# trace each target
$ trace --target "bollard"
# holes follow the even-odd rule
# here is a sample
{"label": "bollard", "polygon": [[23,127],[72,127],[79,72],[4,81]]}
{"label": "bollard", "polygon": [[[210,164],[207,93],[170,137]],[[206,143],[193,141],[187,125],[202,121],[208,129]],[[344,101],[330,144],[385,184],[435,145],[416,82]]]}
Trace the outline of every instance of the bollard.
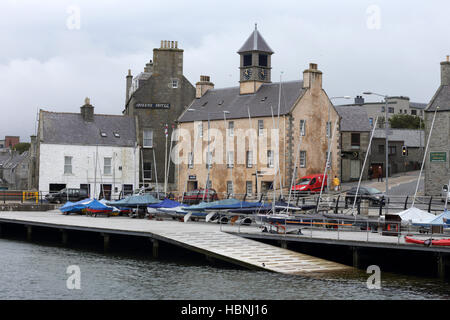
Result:
{"label": "bollard", "polygon": [[383,203],[385,202],[385,197],[383,196],[380,202],[379,215],[380,217],[382,214]]}
{"label": "bollard", "polygon": [[431,195],[428,208],[428,212],[431,213],[431,208],[432,198],[433,198]]}
{"label": "bollard", "polygon": [[407,204],[409,196],[407,196],[405,202],[404,206],[404,210],[408,209],[407,208]]}
{"label": "bollard", "polygon": [[336,215],[338,212],[338,208],[340,197],[340,195],[338,195],[338,197],[336,201],[336,204],[334,212]]}

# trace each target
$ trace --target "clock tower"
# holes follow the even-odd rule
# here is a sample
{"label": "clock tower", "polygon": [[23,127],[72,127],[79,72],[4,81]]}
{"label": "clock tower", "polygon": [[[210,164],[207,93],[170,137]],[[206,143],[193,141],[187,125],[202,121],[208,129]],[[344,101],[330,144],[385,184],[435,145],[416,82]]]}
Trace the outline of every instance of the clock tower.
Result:
{"label": "clock tower", "polygon": [[240,55],[240,94],[251,94],[256,92],[263,83],[271,83],[271,55],[274,53],[268,45],[257,29],[257,25],[255,23],[255,29],[237,53]]}

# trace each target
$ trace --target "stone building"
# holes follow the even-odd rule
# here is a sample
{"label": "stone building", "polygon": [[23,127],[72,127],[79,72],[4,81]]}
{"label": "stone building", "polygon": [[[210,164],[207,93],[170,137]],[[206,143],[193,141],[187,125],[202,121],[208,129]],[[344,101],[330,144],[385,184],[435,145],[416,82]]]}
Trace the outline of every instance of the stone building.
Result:
{"label": "stone building", "polygon": [[6,152],[10,155],[2,160],[0,155],[0,177],[3,182],[3,187],[12,190],[28,190],[28,165],[29,153],[30,152],[26,151],[20,154],[16,151]]}
{"label": "stone building", "polygon": [[80,109],[80,113],[51,112],[40,110],[39,117],[38,133],[36,139],[32,139],[31,151],[31,159],[35,159],[35,163],[30,166],[31,170],[35,170],[34,188],[45,193],[58,191],[64,188],[79,188],[88,190],[91,197],[111,199],[116,199],[125,194],[132,193],[134,189],[138,187],[139,161],[139,154],[136,142],[136,134],[135,119],[129,116],[115,115],[94,114],[94,108],[87,97],[85,103]]}
{"label": "stone building", "polygon": [[[393,115],[398,114],[405,114],[418,116],[422,118],[424,117],[424,110],[426,106],[426,103],[411,102],[409,97],[403,96],[393,96],[387,98],[388,104],[388,118]],[[378,127],[383,127],[384,129],[383,121],[379,121],[385,117],[385,101],[377,102],[365,102],[365,99],[361,96],[357,96],[354,100],[354,104],[347,104],[342,106],[358,106],[364,108],[367,113],[368,118],[372,126],[377,116],[379,117],[378,122]]]}
{"label": "stone building", "polygon": [[174,188],[175,178],[175,168],[172,162],[166,171],[166,165],[168,162],[173,128],[177,119],[183,111],[195,98],[195,88],[183,75],[183,50],[178,47],[178,41],[161,41],[161,47],[153,49],[153,60],[146,64],[144,71],[133,78],[130,69],[126,79],[126,90],[125,109],[123,113],[136,119],[137,141],[139,148],[139,167],[140,171],[139,176],[140,185],[155,187],[158,181],[159,190],[163,190],[166,172],[168,171],[168,192]]}
{"label": "stone building", "polygon": [[[420,169],[423,160],[424,140],[424,135],[423,130],[403,129],[390,129],[388,144],[389,175]],[[383,170],[383,178],[385,175],[385,150],[386,140],[385,129],[375,129],[369,160],[372,170],[374,178],[378,177],[377,169],[380,165]],[[406,154],[403,154],[403,147],[406,147]]]}
{"label": "stone building", "polygon": [[[240,77],[239,86],[227,88],[217,89],[207,76],[202,76],[197,84],[196,98],[185,112],[178,119],[181,139],[177,142],[185,148],[177,154],[180,160],[178,165],[178,192],[205,187],[209,176],[210,186],[223,197],[227,194],[254,196],[271,189],[274,183],[278,191],[281,185],[285,192],[291,184],[295,163],[298,167],[296,178],[309,174],[324,172],[327,154],[328,141],[332,134],[331,126],[339,127],[338,115],[322,86],[322,73],[313,62],[303,73],[303,79],[279,83],[271,83],[271,56],[273,52],[256,28],[238,52],[240,59]],[[339,175],[339,130],[336,129],[331,151],[331,175]],[[212,139],[208,152],[208,137]]]}
{"label": "stone building", "polygon": [[[425,141],[429,141],[424,168],[425,172],[425,179],[424,183],[426,195],[440,195],[443,185],[448,184],[450,177],[450,165],[449,161],[450,143],[450,60],[448,55],[446,61],[440,62],[441,83],[425,110]],[[436,113],[435,122],[432,131],[431,130],[435,111]]]}
{"label": "stone building", "polygon": [[[340,122],[340,138],[341,160],[341,166],[340,170],[341,174],[341,181],[344,182],[359,180],[363,166],[369,143],[371,131],[371,126],[365,109],[357,106],[338,106],[336,109],[341,119]],[[367,179],[368,166],[367,162],[364,170],[363,179]]]}

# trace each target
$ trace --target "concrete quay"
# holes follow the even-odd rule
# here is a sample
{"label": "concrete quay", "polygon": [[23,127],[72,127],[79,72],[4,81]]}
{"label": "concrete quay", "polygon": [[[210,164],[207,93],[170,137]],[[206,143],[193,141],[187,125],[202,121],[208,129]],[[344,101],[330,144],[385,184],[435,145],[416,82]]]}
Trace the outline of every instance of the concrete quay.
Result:
{"label": "concrete quay", "polygon": [[103,237],[105,251],[110,247],[110,237],[117,235],[125,235],[145,237],[150,239],[152,243],[153,255],[158,256],[159,240],[190,250],[204,254],[208,257],[218,259],[248,268],[290,274],[311,274],[331,271],[336,272],[352,270],[351,267],[282,248],[220,231],[220,225],[214,224],[192,222],[184,223],[176,221],[167,221],[132,219],[120,217],[91,217],[76,215],[62,215],[59,211],[39,212],[0,212],[0,229],[12,223],[25,226],[28,241],[33,239],[33,228],[37,227],[52,228],[62,231],[62,242],[66,244],[70,240],[67,231],[86,231],[100,233]]}

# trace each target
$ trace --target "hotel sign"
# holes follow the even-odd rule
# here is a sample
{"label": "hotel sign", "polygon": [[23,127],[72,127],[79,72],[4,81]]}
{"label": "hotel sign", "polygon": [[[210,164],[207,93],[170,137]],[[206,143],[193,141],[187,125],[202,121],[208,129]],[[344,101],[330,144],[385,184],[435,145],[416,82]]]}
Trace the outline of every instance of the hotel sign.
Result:
{"label": "hotel sign", "polygon": [[136,103],[135,106],[135,108],[139,108],[154,109],[168,109],[170,108],[170,104],[168,103]]}
{"label": "hotel sign", "polygon": [[430,152],[430,162],[446,162],[446,152]]}

